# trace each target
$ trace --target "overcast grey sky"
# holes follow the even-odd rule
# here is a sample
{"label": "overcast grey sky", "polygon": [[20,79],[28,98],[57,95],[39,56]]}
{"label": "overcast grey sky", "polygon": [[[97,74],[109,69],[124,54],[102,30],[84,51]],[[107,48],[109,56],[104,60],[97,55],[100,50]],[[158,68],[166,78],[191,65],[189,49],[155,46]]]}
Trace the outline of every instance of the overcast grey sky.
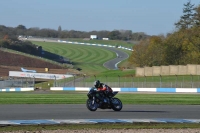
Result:
{"label": "overcast grey sky", "polygon": [[[174,23],[178,21],[183,13],[183,5],[189,1],[187,0],[2,0],[0,3],[0,11],[1,15],[0,20],[0,25],[15,27],[21,24],[28,28],[35,27],[43,28],[58,29],[58,25],[62,27],[62,30],[72,30],[87,31],[98,30],[96,31],[105,30],[132,30],[132,32],[144,32],[149,35],[156,35],[169,33],[174,31],[175,29]],[[191,3],[196,5],[196,6],[200,4],[200,0],[191,0]]]}

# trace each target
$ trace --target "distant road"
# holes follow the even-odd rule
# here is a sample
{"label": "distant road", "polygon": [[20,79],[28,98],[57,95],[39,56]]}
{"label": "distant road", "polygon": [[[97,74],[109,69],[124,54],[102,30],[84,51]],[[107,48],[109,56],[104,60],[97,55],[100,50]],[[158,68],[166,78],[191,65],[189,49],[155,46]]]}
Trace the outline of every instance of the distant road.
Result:
{"label": "distant road", "polygon": [[[128,58],[129,56],[128,54],[116,48],[114,48],[104,47],[104,48],[109,50],[115,52],[117,56],[118,57],[104,63],[103,66],[111,70],[113,70],[118,69],[117,65],[122,61]],[[58,40],[56,39],[51,39],[35,38],[29,38],[27,39],[23,38],[23,40],[37,41],[54,42],[58,42]]]}
{"label": "distant road", "polygon": [[105,67],[112,70],[113,69],[118,69],[117,64],[124,60],[128,58],[130,56],[128,54],[116,48],[105,48],[116,53],[117,57],[117,58],[111,60],[104,63],[104,67]]}

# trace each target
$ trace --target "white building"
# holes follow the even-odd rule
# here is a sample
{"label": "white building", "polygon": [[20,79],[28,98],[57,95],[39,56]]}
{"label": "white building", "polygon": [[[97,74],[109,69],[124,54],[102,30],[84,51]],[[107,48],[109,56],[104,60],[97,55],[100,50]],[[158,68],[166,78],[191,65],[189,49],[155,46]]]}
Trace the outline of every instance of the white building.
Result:
{"label": "white building", "polygon": [[102,38],[102,40],[109,40],[109,38]]}
{"label": "white building", "polygon": [[98,39],[97,35],[90,35],[90,39]]}

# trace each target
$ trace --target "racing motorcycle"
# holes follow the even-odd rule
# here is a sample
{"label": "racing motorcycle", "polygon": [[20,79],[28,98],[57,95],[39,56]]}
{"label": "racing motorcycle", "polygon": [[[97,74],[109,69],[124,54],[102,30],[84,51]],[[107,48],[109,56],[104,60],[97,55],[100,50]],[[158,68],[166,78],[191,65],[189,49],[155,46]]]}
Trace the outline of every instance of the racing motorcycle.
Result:
{"label": "racing motorcycle", "polygon": [[99,95],[103,95],[101,93],[97,92],[96,88],[92,87],[87,94],[88,98],[86,102],[86,107],[91,111],[95,111],[98,109],[96,108],[105,109],[113,109],[115,111],[119,111],[121,110],[123,105],[122,104],[121,100],[117,98],[113,97],[118,93],[118,91],[114,91],[108,95],[109,96],[103,97],[108,101],[106,102],[102,102],[102,100],[101,100]]}

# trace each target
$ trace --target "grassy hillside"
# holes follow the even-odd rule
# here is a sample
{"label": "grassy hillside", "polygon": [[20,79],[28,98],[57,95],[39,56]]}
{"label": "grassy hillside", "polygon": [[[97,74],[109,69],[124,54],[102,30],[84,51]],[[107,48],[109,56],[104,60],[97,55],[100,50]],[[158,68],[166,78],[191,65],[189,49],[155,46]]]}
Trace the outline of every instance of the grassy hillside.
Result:
{"label": "grassy hillside", "polygon": [[116,54],[113,52],[107,50],[103,47],[91,46],[81,45],[69,44],[59,43],[41,42],[32,42],[35,44],[43,47],[44,50],[47,51],[58,54],[59,55],[67,58],[70,59],[70,60],[76,68],[81,68],[84,73],[91,74],[96,74],[108,70],[107,68],[103,67],[103,64],[107,61],[111,59],[116,58]]}

